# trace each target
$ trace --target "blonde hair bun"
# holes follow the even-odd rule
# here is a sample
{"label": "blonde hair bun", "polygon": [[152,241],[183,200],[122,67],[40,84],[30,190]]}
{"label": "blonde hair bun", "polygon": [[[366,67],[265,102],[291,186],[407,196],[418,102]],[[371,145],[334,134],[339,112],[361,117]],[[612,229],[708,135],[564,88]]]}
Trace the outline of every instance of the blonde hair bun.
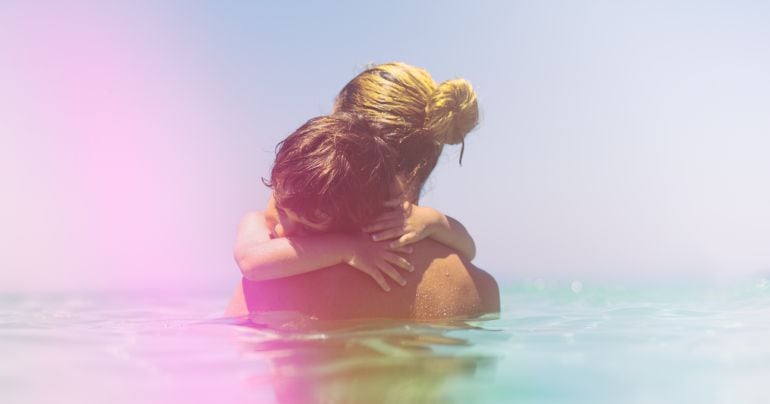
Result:
{"label": "blonde hair bun", "polygon": [[457,144],[462,143],[466,135],[477,125],[479,116],[476,95],[470,83],[463,79],[451,79],[443,82],[434,90],[427,105],[424,129],[431,134],[437,142],[444,144]]}

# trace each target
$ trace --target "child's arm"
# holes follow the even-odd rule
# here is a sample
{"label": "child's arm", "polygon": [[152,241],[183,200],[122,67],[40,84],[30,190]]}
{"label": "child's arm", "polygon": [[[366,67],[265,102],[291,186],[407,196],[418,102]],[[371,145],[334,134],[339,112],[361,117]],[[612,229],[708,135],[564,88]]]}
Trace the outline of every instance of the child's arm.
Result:
{"label": "child's arm", "polygon": [[[321,269],[341,263],[345,263],[369,275],[387,292],[390,288],[382,273],[404,286],[405,280],[393,266],[410,271],[414,270],[406,259],[396,254],[384,243],[373,242],[363,235],[328,234],[313,236],[270,238],[270,231],[263,215],[257,211],[245,215],[239,226],[234,255],[236,261],[244,277],[253,281],[281,278]],[[410,248],[400,248],[398,252],[409,252]]]}
{"label": "child's arm", "polygon": [[383,214],[370,225],[364,228],[365,232],[370,233],[374,241],[394,239],[389,245],[393,248],[399,248],[426,238],[430,238],[452,248],[471,261],[475,256],[476,250],[474,241],[463,225],[458,221],[430,207],[416,205],[409,202],[400,202],[398,207]]}

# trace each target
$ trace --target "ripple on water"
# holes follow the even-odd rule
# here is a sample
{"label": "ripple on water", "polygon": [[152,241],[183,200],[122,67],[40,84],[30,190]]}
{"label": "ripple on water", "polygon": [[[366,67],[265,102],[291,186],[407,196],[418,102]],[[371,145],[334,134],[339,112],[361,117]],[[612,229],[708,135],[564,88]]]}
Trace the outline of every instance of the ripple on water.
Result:
{"label": "ripple on water", "polygon": [[63,402],[169,402],[180,401],[265,402],[465,402],[517,402],[538,403],[567,402],[721,402],[714,397],[730,397],[730,402],[764,403],[763,380],[770,380],[770,347],[765,342],[770,336],[770,300],[766,290],[753,285],[711,291],[642,289],[600,289],[583,280],[577,293],[573,284],[538,283],[535,287],[520,284],[503,291],[503,313],[488,318],[431,322],[381,321],[321,322],[292,313],[269,313],[250,318],[222,319],[211,315],[221,310],[226,298],[188,298],[160,301],[144,299],[1,299],[0,321],[0,384],[5,402],[50,402],[48,392],[56,391]]}

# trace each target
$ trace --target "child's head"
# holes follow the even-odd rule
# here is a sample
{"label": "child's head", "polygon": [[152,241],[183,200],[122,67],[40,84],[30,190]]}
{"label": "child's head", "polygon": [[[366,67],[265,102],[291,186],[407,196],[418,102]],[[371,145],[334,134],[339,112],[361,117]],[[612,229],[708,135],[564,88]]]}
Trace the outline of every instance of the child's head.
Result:
{"label": "child's head", "polygon": [[324,231],[342,231],[357,230],[383,211],[383,204],[389,197],[389,187],[395,181],[396,165],[392,148],[385,143],[372,126],[352,113],[339,113],[313,118],[299,128],[279,144],[269,183],[274,191],[275,201],[279,209],[288,209],[293,214],[313,223],[328,223]]}
{"label": "child's head", "polygon": [[449,80],[437,85],[426,71],[420,68],[402,63],[387,63],[372,67],[359,74],[345,86],[337,97],[334,110],[355,113],[385,129],[387,133],[384,138],[398,153],[398,172],[406,177],[414,191],[419,190],[437,163],[444,144],[459,144],[464,142],[464,138],[478,123],[478,107],[475,93],[468,81],[461,79]]}

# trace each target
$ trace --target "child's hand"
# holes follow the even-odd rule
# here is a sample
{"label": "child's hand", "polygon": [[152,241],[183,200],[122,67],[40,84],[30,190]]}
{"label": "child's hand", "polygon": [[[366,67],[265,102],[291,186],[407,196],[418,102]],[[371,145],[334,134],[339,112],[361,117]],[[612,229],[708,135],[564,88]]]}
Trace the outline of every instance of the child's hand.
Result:
{"label": "child's hand", "polygon": [[434,233],[437,225],[447,220],[445,216],[433,208],[415,205],[401,198],[386,202],[386,206],[394,208],[383,214],[363,229],[365,233],[370,233],[372,240],[378,241],[383,240],[393,240],[388,244],[392,248],[402,248],[408,245],[429,237]]}
{"label": "child's hand", "polygon": [[345,263],[363,272],[373,278],[383,290],[390,291],[390,287],[383,275],[383,273],[402,286],[406,285],[406,281],[397,270],[396,267],[411,272],[414,270],[411,264],[403,257],[394,252],[411,253],[411,247],[393,248],[389,247],[387,243],[371,241],[367,234],[362,233],[351,236],[351,251],[345,259]]}

